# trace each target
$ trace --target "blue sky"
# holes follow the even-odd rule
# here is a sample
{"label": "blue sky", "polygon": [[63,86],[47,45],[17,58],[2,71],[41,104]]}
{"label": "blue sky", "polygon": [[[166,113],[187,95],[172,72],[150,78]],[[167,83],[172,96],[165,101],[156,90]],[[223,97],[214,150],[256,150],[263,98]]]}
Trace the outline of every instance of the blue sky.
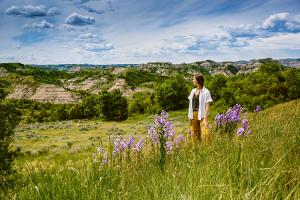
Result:
{"label": "blue sky", "polygon": [[19,62],[29,64],[89,63],[90,64],[141,63],[163,61],[161,62],[186,63],[210,59],[217,61],[240,60],[246,60],[269,57],[276,58],[300,58],[300,0],[294,0],[205,0],[0,0],[0,62]]}

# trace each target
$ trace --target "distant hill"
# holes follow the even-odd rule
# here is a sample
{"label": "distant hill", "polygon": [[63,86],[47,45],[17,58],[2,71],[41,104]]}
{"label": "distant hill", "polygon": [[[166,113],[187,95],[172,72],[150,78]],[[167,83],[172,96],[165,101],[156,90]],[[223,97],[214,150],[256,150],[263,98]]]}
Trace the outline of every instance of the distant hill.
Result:
{"label": "distant hill", "polygon": [[[157,67],[164,68],[168,66],[179,66],[186,65],[186,63],[180,64],[173,64],[169,62],[148,62],[150,63],[142,64],[108,64],[104,65],[98,64],[100,65],[90,64],[57,64],[41,65],[33,64],[30,66],[46,69],[68,70],[72,70],[78,68],[82,69],[85,68],[104,68],[121,67],[125,68],[130,67],[135,67],[146,68],[150,66],[153,67]],[[254,59],[248,61],[244,60],[234,61],[230,61],[216,62],[212,60],[199,61],[194,63],[187,63],[187,65],[199,65],[202,67],[218,67],[232,65],[236,67],[247,68],[247,66],[251,66],[255,63],[260,62],[260,60],[265,60],[263,59]],[[300,68],[300,58],[296,59],[272,59],[287,67]]]}
{"label": "distant hill", "polygon": [[41,102],[62,103],[75,103],[79,101],[84,93],[96,94],[104,90],[111,91],[114,89],[120,89],[124,96],[130,96],[136,92],[146,91],[151,93],[156,83],[169,77],[174,76],[179,73],[187,79],[190,79],[194,73],[200,72],[206,75],[222,74],[226,76],[230,76],[251,73],[256,71],[264,63],[274,63],[283,67],[300,68],[300,59],[285,59],[275,60],[268,58],[266,59],[255,59],[248,61],[234,61],[217,62],[210,60],[201,61],[192,63],[187,63],[175,64],[168,62],[152,62],[144,64],[126,64],[106,65],[72,64],[50,65],[26,65],[19,63],[4,63],[0,64],[0,86],[4,88],[6,93],[6,98],[11,99],[27,99]]}
{"label": "distant hill", "polygon": [[285,66],[290,67],[296,68],[300,68],[300,58],[296,59],[281,59],[277,60],[278,62]]}

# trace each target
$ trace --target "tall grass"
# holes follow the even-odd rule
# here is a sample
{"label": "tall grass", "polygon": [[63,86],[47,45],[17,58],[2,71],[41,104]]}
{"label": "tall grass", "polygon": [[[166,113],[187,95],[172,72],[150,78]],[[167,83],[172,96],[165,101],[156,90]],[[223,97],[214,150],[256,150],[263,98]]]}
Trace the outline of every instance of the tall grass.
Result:
{"label": "tall grass", "polygon": [[27,165],[25,174],[14,194],[17,199],[300,199],[300,100],[279,105],[259,113],[252,113],[248,116],[253,133],[249,138],[232,138],[212,133],[212,142],[209,146],[203,144],[196,150],[191,148],[191,143],[188,139],[183,148],[167,156],[164,171],[160,170],[157,157],[149,152],[124,162],[112,162],[107,166],[99,167],[91,162],[86,162],[80,165],[66,166],[59,161],[59,165],[48,167],[41,165]]}

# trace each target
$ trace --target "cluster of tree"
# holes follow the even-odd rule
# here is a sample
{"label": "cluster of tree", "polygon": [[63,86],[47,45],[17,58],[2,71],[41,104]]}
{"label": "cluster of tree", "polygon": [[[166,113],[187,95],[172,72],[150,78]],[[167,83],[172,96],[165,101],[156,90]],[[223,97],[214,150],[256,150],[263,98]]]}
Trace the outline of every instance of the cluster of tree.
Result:
{"label": "cluster of tree", "polygon": [[9,77],[14,79],[18,82],[25,83],[33,83],[31,84],[39,83],[60,84],[60,80],[63,79],[68,79],[75,75],[73,75],[65,71],[55,70],[50,70],[34,67],[28,65],[24,65],[19,63],[2,63],[4,64],[0,64],[0,67],[2,67],[8,71],[10,73],[12,77]]}
{"label": "cluster of tree", "polygon": [[9,103],[4,102],[1,97],[1,90],[0,93],[0,191],[5,187],[10,184],[13,177],[14,172],[12,167],[13,163],[14,157],[16,157],[18,150],[13,149],[12,144],[14,140],[14,130],[15,126],[19,123],[20,117],[19,119],[20,114],[18,109],[16,109],[14,105]]}
{"label": "cluster of tree", "polygon": [[[249,109],[251,112],[258,105],[264,108],[267,108],[276,104],[291,100],[300,98],[300,69],[282,67],[282,65],[269,59],[264,59],[261,66],[256,72],[240,75],[236,75],[227,77],[221,74],[218,74],[211,76],[205,73],[205,85],[210,91],[213,99],[214,109],[218,112],[225,112],[229,107],[238,103]],[[193,86],[191,82],[192,76],[188,81],[181,76],[177,75],[169,78],[162,82],[156,85],[154,93],[152,94],[145,92],[135,94],[129,102],[129,114],[150,112],[153,113],[158,112],[162,109],[169,110],[175,110],[185,108],[187,108],[188,104],[187,97]],[[231,67],[232,72],[235,72],[235,69]]]}
{"label": "cluster of tree", "polygon": [[175,77],[171,77],[160,83],[156,85],[154,89],[154,93],[146,92],[141,92],[135,93],[132,97],[129,102],[129,114],[132,115],[136,114],[153,113],[158,113],[162,110],[168,110],[166,111],[175,110],[186,108],[188,104],[187,99],[188,94],[191,87],[191,84],[180,75],[178,73]]}
{"label": "cluster of tree", "polygon": [[119,77],[125,79],[127,83],[131,88],[135,88],[139,86],[140,84],[148,82],[160,82],[167,78],[159,75],[155,72],[145,71],[140,70],[142,69],[133,68],[129,68],[129,70],[124,74]]}
{"label": "cluster of tree", "polygon": [[76,104],[60,104],[42,103],[29,100],[10,100],[8,101],[21,111],[23,116],[23,122],[26,123],[42,122],[53,121],[60,121],[65,120],[76,119],[97,118],[105,120],[114,120],[118,121],[122,120],[127,119],[128,115],[128,103],[126,98],[122,96],[122,94],[119,90],[115,90],[110,93],[106,91],[102,92],[97,95],[90,95],[85,97],[80,103]]}
{"label": "cluster of tree", "polygon": [[207,85],[211,92],[214,101],[215,108],[222,112],[226,110],[228,107],[238,103],[252,111],[257,105],[259,105],[266,108],[276,104],[295,99],[300,98],[300,69],[286,68],[275,62],[265,59],[258,71],[249,74],[226,77],[223,75],[215,75],[210,78]]}
{"label": "cluster of tree", "polygon": [[101,77],[105,76],[108,80],[112,80],[115,78],[113,74],[111,74],[112,69],[110,68],[84,69],[78,72],[72,73],[67,72],[69,71],[63,70],[58,70],[49,68],[35,67],[30,66],[19,63],[0,63],[0,68],[4,68],[6,70],[10,73],[8,79],[2,78],[2,80],[13,80],[14,83],[18,83],[27,84],[33,85],[41,83],[61,85],[61,80],[66,80],[74,78],[79,78],[78,80],[82,80],[80,78],[93,77],[97,76]]}

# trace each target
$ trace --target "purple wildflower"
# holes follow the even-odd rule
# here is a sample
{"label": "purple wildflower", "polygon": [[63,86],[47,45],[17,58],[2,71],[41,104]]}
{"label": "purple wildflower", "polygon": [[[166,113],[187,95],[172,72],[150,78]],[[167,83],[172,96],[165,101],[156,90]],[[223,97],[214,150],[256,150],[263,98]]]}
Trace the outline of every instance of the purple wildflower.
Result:
{"label": "purple wildflower", "polygon": [[166,145],[166,149],[168,153],[171,153],[173,149],[173,145],[172,142],[168,141],[164,144]]}
{"label": "purple wildflower", "polygon": [[123,139],[117,139],[114,141],[114,145],[113,156],[116,156],[123,151],[127,149],[128,145],[128,144],[127,140]]}
{"label": "purple wildflower", "polygon": [[143,138],[141,139],[134,145],[133,146],[132,150],[136,152],[140,152],[144,146],[145,142],[145,141]]}
{"label": "purple wildflower", "polygon": [[233,109],[238,111],[239,112],[243,110],[244,109],[240,104],[236,104],[233,108]]}
{"label": "purple wildflower", "polygon": [[148,134],[151,139],[152,144],[156,144],[159,140],[158,136],[154,127],[150,127],[149,131],[148,129]]}
{"label": "purple wildflower", "polygon": [[131,136],[127,143],[128,148],[130,148],[134,143],[135,138],[132,136]]}
{"label": "purple wildflower", "polygon": [[256,113],[261,111],[263,109],[259,106],[258,105],[254,111],[255,113],[256,111]]}
{"label": "purple wildflower", "polygon": [[244,130],[248,130],[249,126],[248,119],[246,118],[245,117],[242,121],[242,123]]}
{"label": "purple wildflower", "polygon": [[159,115],[156,115],[155,121],[155,125],[160,126],[164,126],[165,122],[166,124],[166,120],[163,116]]}
{"label": "purple wildflower", "polygon": [[97,151],[99,154],[103,152],[103,148],[99,146],[98,148],[97,146]]}
{"label": "purple wildflower", "polygon": [[222,126],[224,124],[225,116],[224,114],[220,114],[218,113],[215,118],[215,122],[217,126]]}
{"label": "purple wildflower", "polygon": [[185,139],[183,135],[181,134],[177,136],[179,137],[178,138],[181,143],[184,143],[185,141]]}
{"label": "purple wildflower", "polygon": [[160,115],[164,118],[168,118],[169,117],[168,113],[164,110],[163,109]]}
{"label": "purple wildflower", "polygon": [[240,122],[240,107],[236,106],[232,108],[231,107],[229,108],[225,115],[225,120],[230,123],[239,122]]}
{"label": "purple wildflower", "polygon": [[181,134],[179,135],[177,136],[179,137],[174,138],[174,142],[173,140],[175,147],[179,147],[180,145],[181,144],[185,142],[185,139],[183,135]]}
{"label": "purple wildflower", "polygon": [[237,134],[238,136],[242,136],[243,135],[245,131],[244,128],[238,128],[237,130]]}
{"label": "purple wildflower", "polygon": [[103,155],[102,163],[105,164],[109,163],[108,162],[108,153],[106,152],[104,152]]}
{"label": "purple wildflower", "polygon": [[170,138],[174,136],[175,134],[174,128],[171,122],[172,121],[167,121],[164,125],[163,129],[164,127],[165,137]]}
{"label": "purple wildflower", "polygon": [[179,140],[180,139],[176,138],[174,140],[175,147],[178,147],[179,145]]}

